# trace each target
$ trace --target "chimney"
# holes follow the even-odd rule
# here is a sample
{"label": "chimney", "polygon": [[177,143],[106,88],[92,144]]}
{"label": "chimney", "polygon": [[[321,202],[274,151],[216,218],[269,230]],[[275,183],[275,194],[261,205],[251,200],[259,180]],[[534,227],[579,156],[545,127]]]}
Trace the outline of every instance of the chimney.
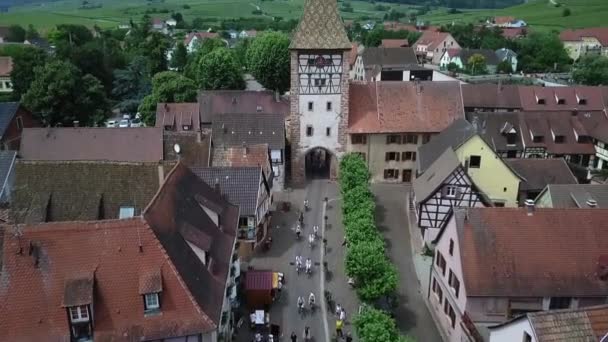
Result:
{"label": "chimney", "polygon": [[586,203],[589,208],[593,208],[597,207],[597,201],[595,199],[589,198],[586,202]]}
{"label": "chimney", "polygon": [[215,190],[217,194],[221,195],[220,187],[219,178],[216,178],[215,181],[214,190]]}
{"label": "chimney", "polygon": [[528,216],[532,216],[535,210],[535,205],[534,200],[530,199],[526,199],[528,200],[525,200],[525,206],[527,210],[527,214]]}
{"label": "chimney", "polygon": [[79,122],[80,121],[76,120],[74,121],[73,122],[73,127],[78,128],[79,126]]}

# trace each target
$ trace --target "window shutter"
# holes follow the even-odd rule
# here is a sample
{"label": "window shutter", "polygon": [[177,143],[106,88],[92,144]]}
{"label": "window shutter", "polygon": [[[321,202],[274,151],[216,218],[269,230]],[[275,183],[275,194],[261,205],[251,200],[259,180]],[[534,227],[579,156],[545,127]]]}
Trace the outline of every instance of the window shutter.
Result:
{"label": "window shutter", "polygon": [[456,187],[455,192],[455,194],[456,198],[460,198],[462,193],[462,189],[460,187]]}
{"label": "window shutter", "polygon": [[417,153],[416,152],[412,152],[412,160],[415,161],[416,161],[416,155]]}
{"label": "window shutter", "polygon": [[412,134],[412,142],[413,144],[417,144],[418,139],[418,135],[414,134],[413,136]]}
{"label": "window shutter", "polygon": [[390,144],[390,137],[392,136],[388,135],[386,137],[386,144]]}
{"label": "window shutter", "polygon": [[389,161],[390,156],[390,152],[386,152],[385,155],[385,161]]}
{"label": "window shutter", "polygon": [[400,161],[400,155],[397,151],[395,154],[396,161]]}
{"label": "window shutter", "polygon": [[[394,172],[394,178],[397,179],[399,178],[399,169],[395,169]],[[398,157],[398,154],[397,155]]]}
{"label": "window shutter", "polygon": [[402,152],[402,158],[401,156],[402,160],[407,160],[406,157],[406,152]]}
{"label": "window shutter", "polygon": [[446,197],[447,195],[447,186],[443,186],[445,187],[442,187],[441,192],[441,197]]}

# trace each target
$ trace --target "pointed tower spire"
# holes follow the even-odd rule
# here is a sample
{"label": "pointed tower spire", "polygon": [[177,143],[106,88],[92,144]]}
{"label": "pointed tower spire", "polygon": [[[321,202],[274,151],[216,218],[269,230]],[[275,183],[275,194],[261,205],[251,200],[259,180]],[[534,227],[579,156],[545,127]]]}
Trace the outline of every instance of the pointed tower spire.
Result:
{"label": "pointed tower spire", "polygon": [[290,49],[302,50],[315,49],[351,49],[351,44],[346,33],[343,23],[339,14],[336,0],[306,0],[303,13],[291,43]]}

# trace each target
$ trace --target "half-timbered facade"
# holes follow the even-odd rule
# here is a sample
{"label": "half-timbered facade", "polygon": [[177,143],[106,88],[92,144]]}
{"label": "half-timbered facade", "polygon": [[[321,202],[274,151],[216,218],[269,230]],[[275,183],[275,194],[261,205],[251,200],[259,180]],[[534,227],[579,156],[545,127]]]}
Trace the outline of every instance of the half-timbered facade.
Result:
{"label": "half-timbered facade", "polygon": [[458,160],[456,154],[452,148],[448,148],[429,168],[426,172],[415,179],[413,183],[415,210],[417,222],[426,243],[434,243],[437,236],[447,223],[452,215],[454,208],[485,206],[480,193]]}

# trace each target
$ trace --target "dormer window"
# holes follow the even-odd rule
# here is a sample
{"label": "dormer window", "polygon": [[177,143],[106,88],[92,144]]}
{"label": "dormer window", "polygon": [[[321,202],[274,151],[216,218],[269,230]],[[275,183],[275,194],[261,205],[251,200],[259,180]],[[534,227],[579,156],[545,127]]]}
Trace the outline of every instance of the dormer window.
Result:
{"label": "dormer window", "polygon": [[92,341],[93,333],[93,324],[92,326],[93,316],[92,308],[93,300],[93,290],[94,278],[92,274],[65,280],[63,303],[62,304],[67,310],[69,322],[71,339],[73,341]]}
{"label": "dormer window", "polygon": [[121,206],[119,210],[119,219],[130,218],[135,216],[135,208],[132,206]]}
{"label": "dormer window", "polygon": [[257,105],[259,106],[256,107],[256,111],[258,112],[262,112],[262,108],[263,110],[262,106]]}
{"label": "dormer window", "polygon": [[90,316],[88,310],[88,305],[79,305],[81,306],[77,306],[71,307],[69,308],[70,316],[70,322],[72,323],[76,323],[89,322],[90,320]]}
{"label": "dormer window", "polygon": [[173,126],[171,125],[165,125],[164,128],[165,130],[169,131],[173,129]]}
{"label": "dormer window", "polygon": [[544,142],[544,137],[540,135],[533,135],[533,139],[532,139],[534,143],[540,143]]}
{"label": "dormer window", "polygon": [[189,125],[183,125],[182,128],[184,131],[188,131],[191,130],[191,126]]}
{"label": "dormer window", "polygon": [[565,141],[565,136],[561,135],[555,135],[554,140],[555,143],[564,143]]}
{"label": "dormer window", "polygon": [[160,298],[160,294],[162,291],[162,278],[160,269],[155,269],[144,273],[140,275],[139,284],[139,292],[143,299],[144,309],[144,315],[154,314],[160,311],[161,305]]}
{"label": "dormer window", "polygon": [[558,105],[562,105],[566,104],[566,100],[563,98],[556,97],[556,100]]}
{"label": "dormer window", "polygon": [[537,96],[537,104],[542,105],[546,104],[545,103],[545,99],[543,98],[538,98]]}
{"label": "dormer window", "polygon": [[159,293],[149,293],[144,295],[144,310],[147,312],[156,311],[160,309]]}
{"label": "dormer window", "polygon": [[577,104],[582,105],[586,105],[587,103],[587,99],[583,97],[578,94],[576,94],[577,102]]}

